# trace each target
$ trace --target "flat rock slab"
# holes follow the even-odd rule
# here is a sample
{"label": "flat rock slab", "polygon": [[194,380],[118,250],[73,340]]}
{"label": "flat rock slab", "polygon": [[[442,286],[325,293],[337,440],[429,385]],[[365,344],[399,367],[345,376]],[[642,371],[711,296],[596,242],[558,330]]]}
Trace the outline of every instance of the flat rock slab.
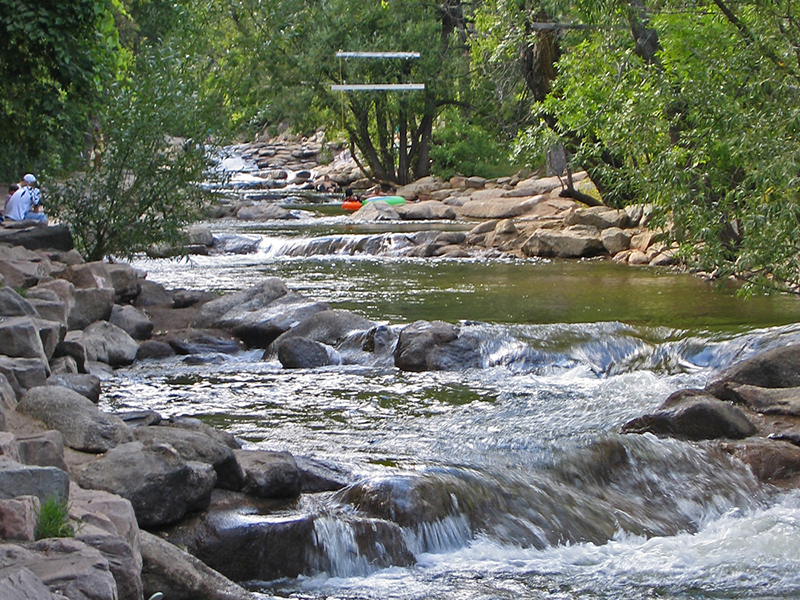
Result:
{"label": "flat rock slab", "polygon": [[8,499],[20,496],[36,496],[42,503],[52,497],[67,499],[69,492],[69,477],[66,472],[54,467],[43,467],[21,464],[4,457],[0,457],[0,498]]}

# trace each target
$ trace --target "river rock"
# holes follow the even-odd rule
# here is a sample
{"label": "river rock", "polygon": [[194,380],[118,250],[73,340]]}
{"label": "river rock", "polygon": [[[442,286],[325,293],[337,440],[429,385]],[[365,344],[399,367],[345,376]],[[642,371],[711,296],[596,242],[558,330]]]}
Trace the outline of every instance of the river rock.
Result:
{"label": "river rock", "polygon": [[175,356],[176,352],[169,343],[155,340],[147,340],[140,343],[135,360],[156,359],[163,359]]}
{"label": "river rock", "polygon": [[459,370],[481,367],[480,342],[476,337],[462,334],[459,327],[439,321],[418,321],[405,327],[400,333],[394,353],[395,365],[402,370],[411,371],[442,370]]}
{"label": "river rock", "polygon": [[583,208],[570,210],[564,217],[564,222],[566,226],[581,225],[594,228],[601,231],[612,227],[621,229],[627,226],[628,222],[628,216],[625,211],[602,206]]}
{"label": "river rock", "polygon": [[438,177],[428,176],[419,179],[411,183],[397,189],[396,195],[400,196],[408,200],[412,200],[421,195],[428,194],[434,191],[443,189],[449,185]]}
{"label": "river rock", "polygon": [[302,483],[299,468],[293,456],[287,452],[271,452],[259,450],[235,450],[235,455],[245,473],[246,478],[243,493],[261,498],[289,498],[298,496],[302,490]]}
{"label": "river rock", "polygon": [[88,452],[105,452],[121,443],[129,442],[132,438],[130,431],[119,418],[102,412],[89,399],[70,389],[58,386],[44,386],[30,389],[20,401],[17,407],[17,411],[43,422],[47,427],[61,432],[67,445],[76,450]]}
{"label": "river rock", "polygon": [[287,369],[306,369],[322,367],[333,364],[331,353],[328,346],[316,341],[301,337],[293,337],[283,341],[277,345],[277,353],[278,359],[282,366]]}
{"label": "river rock", "polygon": [[38,514],[40,510],[40,502],[38,497],[30,495],[0,500],[0,539],[26,541],[34,541],[37,526]]}
{"label": "river rock", "polygon": [[67,337],[75,341],[79,340],[85,349],[87,361],[95,361],[105,363],[113,367],[130,365],[134,362],[138,349],[138,343],[122,329],[106,321],[97,321],[88,326],[81,332],[70,332]]}
{"label": "river rock", "polygon": [[256,600],[256,596],[246,590],[212,569],[195,557],[172,544],[144,530],[140,535],[143,562],[142,579],[145,598],[160,591],[167,600]]}
{"label": "river rock", "polygon": [[735,400],[735,395],[728,390],[731,384],[741,384],[769,388],[783,388],[800,387],[800,345],[795,344],[772,349],[735,364],[724,370],[707,384],[705,391],[721,399],[728,400]]}
{"label": "river rock", "polygon": [[66,472],[54,467],[43,467],[28,465],[24,465],[5,457],[0,457],[0,498],[5,499],[14,498],[20,496],[36,496],[42,503],[52,497],[67,499],[69,492],[69,477]]}
{"label": "river rock", "polygon": [[210,328],[219,327],[228,313],[235,310],[248,311],[254,311],[266,307],[275,300],[287,294],[289,290],[280,279],[272,277],[266,279],[260,284],[239,292],[228,294],[203,305],[198,313],[192,321],[191,326],[197,328]]}
{"label": "river rock", "polygon": [[78,393],[87,398],[96,405],[99,401],[101,390],[101,382],[99,378],[93,375],[76,373],[74,374],[60,374],[49,377],[46,384],[68,388]]}
{"label": "river rock", "polygon": [[237,491],[245,485],[245,473],[232,449],[202,432],[181,428],[165,426],[151,426],[149,427],[137,427],[132,431],[135,439],[149,445],[160,444],[168,444],[175,449],[184,460],[206,463],[213,467],[217,475],[216,486],[225,489]]}
{"label": "river rock", "polygon": [[306,457],[296,456],[294,459],[300,474],[302,493],[316,493],[328,491],[336,491],[345,487],[352,482],[352,475],[336,465]]}
{"label": "river rock", "polygon": [[48,359],[43,346],[36,320],[29,316],[19,316],[15,317],[0,317],[0,348],[3,354],[12,358],[23,358],[36,359],[48,364]]}
{"label": "river rock", "polygon": [[722,448],[748,465],[754,474],[760,481],[775,485],[787,485],[795,488],[800,476],[800,448],[790,442],[763,438],[754,438],[743,441],[737,442],[726,442]]}
{"label": "river rock", "polygon": [[126,303],[136,298],[141,291],[140,277],[138,272],[130,265],[125,263],[111,263],[106,265],[106,270],[110,278],[111,284],[115,292],[115,302],[120,303]]}
{"label": "river rock", "polygon": [[9,287],[0,287],[0,317],[25,316],[39,316],[28,300],[19,295],[16,291]]}
{"label": "river rock", "polygon": [[456,212],[452,207],[435,200],[429,200],[416,203],[409,203],[402,205],[394,206],[394,209],[401,219],[408,220],[453,220],[457,217]]}
{"label": "river rock", "polygon": [[[332,560],[337,557],[328,555],[325,543],[335,545],[338,538],[330,538],[327,532],[325,517],[316,517],[309,514],[285,515],[285,503],[258,499],[228,492],[216,492],[208,511],[169,530],[169,540],[184,547],[195,556],[227,577],[238,581],[265,580],[331,571]],[[359,557],[375,567],[411,566],[415,559],[406,545],[402,530],[392,522],[349,516],[342,525],[350,538],[349,553],[354,559]]]}
{"label": "river rock", "polygon": [[51,538],[23,546],[6,544],[0,545],[0,566],[5,567],[16,566],[25,567],[43,582],[48,589],[60,597],[72,600],[118,600],[116,584],[107,561],[99,551],[75,539],[63,538]]}
{"label": "river rock", "polygon": [[28,250],[20,246],[9,247],[0,244],[0,273],[3,277],[5,286],[12,288],[29,288],[34,286],[41,280],[48,277],[52,270],[52,266],[46,255]]}
{"label": "river rock", "polygon": [[176,354],[183,355],[208,354],[233,354],[245,350],[246,346],[239,340],[222,332],[210,332],[202,330],[191,330],[177,337],[167,336],[165,340]]}
{"label": "river rock", "polygon": [[27,301],[30,305],[42,319],[58,322],[66,326],[68,322],[69,311],[71,308],[54,290],[37,286],[28,290],[27,297]]}
{"label": "river rock", "polygon": [[173,293],[160,284],[143,278],[140,282],[141,291],[134,301],[134,305],[138,307],[144,307],[162,305],[171,305],[173,301]]}
{"label": "river rock", "polygon": [[99,321],[105,321],[110,317],[114,304],[114,288],[95,288],[79,289],[75,288],[74,293],[74,303],[68,318],[68,329],[73,330],[82,330],[92,323]]}
{"label": "river rock", "polygon": [[167,445],[146,445],[141,442],[132,442],[115,447],[98,460],[73,468],[74,480],[83,488],[104,490],[118,495],[129,500],[133,507],[140,527],[158,527],[180,520],[189,512],[206,509],[216,480],[216,475],[212,467],[203,463],[188,462],[182,459],[175,449]]}
{"label": "river rock", "polygon": [[630,244],[630,235],[625,231],[618,227],[611,227],[604,229],[601,233],[601,239],[603,246],[610,255],[614,256],[623,251],[628,249]]}
{"label": "river rock", "polygon": [[239,209],[236,215],[239,220],[263,221],[270,220],[285,220],[298,218],[293,213],[275,204],[259,204],[254,206],[244,206]]}
{"label": "river rock", "polygon": [[16,462],[20,462],[20,458],[14,434],[10,432],[0,431],[0,455]]}
{"label": "river rock", "polygon": [[142,310],[131,305],[123,305],[115,304],[109,318],[109,322],[123,330],[135,340],[146,340],[150,338],[154,327],[153,323],[146,314]]}
{"label": "river rock", "polygon": [[768,388],[731,382],[726,382],[718,389],[725,390],[720,392],[728,399],[736,403],[741,404],[756,412],[769,415],[780,415],[796,417],[800,417],[800,387],[782,388]]}
{"label": "river rock", "polygon": [[690,440],[699,440],[725,438],[730,439],[741,439],[754,435],[757,429],[741,410],[729,402],[722,401],[700,390],[681,390],[672,394],[656,412],[634,419],[623,426],[623,433],[650,433]]}
{"label": "river rock", "polygon": [[56,430],[50,430],[28,435],[17,435],[16,442],[20,463],[31,466],[50,466],[58,468],[66,472],[67,468],[64,459],[64,439],[62,433]]}
{"label": "river rock", "polygon": [[510,219],[524,214],[534,209],[536,205],[547,198],[543,194],[533,196],[511,197],[502,197],[486,199],[476,199],[472,197],[457,210],[460,216],[468,218],[491,219]]}
{"label": "river rock", "polygon": [[163,425],[173,427],[199,432],[204,434],[234,450],[242,448],[241,443],[231,434],[225,431],[211,427],[199,419],[190,417],[174,417],[163,423]]}
{"label": "river rock", "polygon": [[40,359],[16,358],[11,358],[0,354],[0,374],[3,375],[13,390],[17,398],[21,398],[24,393],[29,389],[36,387],[45,385],[49,368],[47,362]]}
{"label": "river rock", "polygon": [[383,201],[373,201],[364,203],[360,209],[350,215],[351,219],[357,221],[393,221],[400,220],[400,216],[394,207]]}
{"label": "river rock", "polygon": [[33,572],[21,565],[13,565],[6,567],[0,568],[0,597],[6,600],[64,600],[63,596],[54,594],[47,587]]}
{"label": "river rock", "polygon": [[251,311],[248,307],[241,307],[226,314],[220,322],[221,327],[241,339],[251,347],[266,348],[281,334],[313,315],[331,309],[328,304],[309,300],[297,293],[291,292],[275,300],[266,307]]}
{"label": "river rock", "polygon": [[318,312],[310,316],[279,336],[273,343],[273,347],[277,349],[285,340],[296,337],[301,337],[330,346],[336,347],[357,331],[366,331],[375,326],[373,322],[352,312],[337,309]]}
{"label": "river rock", "polygon": [[233,234],[222,234],[214,236],[214,248],[220,252],[230,254],[250,254],[256,252],[261,241],[261,238],[256,238]]}
{"label": "river rock", "polygon": [[581,226],[573,226],[562,230],[544,229],[537,229],[522,246],[523,253],[527,256],[570,258],[591,257],[603,253],[605,250],[598,231],[594,228]]}

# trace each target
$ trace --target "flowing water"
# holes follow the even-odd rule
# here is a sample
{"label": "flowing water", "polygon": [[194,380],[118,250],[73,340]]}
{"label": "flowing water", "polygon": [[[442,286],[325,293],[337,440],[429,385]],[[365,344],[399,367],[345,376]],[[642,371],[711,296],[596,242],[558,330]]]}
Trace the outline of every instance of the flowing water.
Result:
{"label": "flowing water", "polygon": [[[468,371],[412,373],[396,371],[388,352],[365,355],[355,342],[338,350],[338,365],[312,370],[287,370],[258,351],[209,356],[204,364],[187,364],[177,359],[138,363],[106,381],[106,406],[118,410],[150,408],[166,416],[191,415],[235,434],[250,447],[287,451],[338,465],[358,482],[341,492],[305,495],[292,509],[316,516],[317,567],[299,577],[251,584],[269,596],[300,598],[486,599],[505,598],[792,598],[800,596],[800,495],[759,486],[747,469],[708,446],[618,433],[621,424],[658,406],[673,390],[701,386],[718,370],[762,350],[800,340],[799,301],[786,295],[739,300],[731,289],[716,290],[697,277],[615,265],[607,261],[523,261],[488,254],[457,260],[411,258],[409,238],[432,226],[440,230],[467,228],[465,223],[354,225],[342,216],[318,216],[293,222],[211,225],[217,238],[255,243],[256,252],[192,258],[188,261],[135,261],[148,277],[167,286],[228,291],[246,288],[269,276],[281,277],[293,291],[362,315],[394,331],[417,319],[448,321],[481,338],[482,366]],[[368,554],[358,544],[353,522],[359,518],[397,523],[414,560],[394,560],[378,541]]]}

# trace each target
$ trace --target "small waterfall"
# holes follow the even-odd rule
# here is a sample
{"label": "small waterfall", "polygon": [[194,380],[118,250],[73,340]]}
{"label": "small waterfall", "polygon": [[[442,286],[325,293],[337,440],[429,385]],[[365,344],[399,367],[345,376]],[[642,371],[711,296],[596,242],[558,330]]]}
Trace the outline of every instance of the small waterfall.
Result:
{"label": "small waterfall", "polygon": [[408,235],[399,233],[363,234],[342,234],[312,237],[301,237],[293,238],[264,236],[259,247],[259,251],[267,259],[282,257],[303,257],[336,255],[347,256],[361,255],[374,256],[399,256],[411,251],[416,246]]}
{"label": "small waterfall", "polygon": [[327,516],[322,516],[314,520],[314,542],[323,555],[320,566],[322,571],[326,571],[336,577],[361,576],[366,575],[374,570],[365,556],[361,554],[356,539],[356,532],[350,522]]}

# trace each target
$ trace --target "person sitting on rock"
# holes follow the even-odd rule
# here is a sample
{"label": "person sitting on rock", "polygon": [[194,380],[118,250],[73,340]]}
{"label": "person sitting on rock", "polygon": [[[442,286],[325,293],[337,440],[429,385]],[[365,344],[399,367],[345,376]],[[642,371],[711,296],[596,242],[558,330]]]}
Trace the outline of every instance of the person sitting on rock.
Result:
{"label": "person sitting on rock", "polygon": [[33,174],[27,173],[19,184],[19,188],[14,192],[8,200],[5,207],[5,219],[15,221],[33,220],[43,224],[47,224],[47,216],[40,211],[41,194],[37,182],[36,178]]}
{"label": "person sitting on rock", "polygon": [[318,183],[316,187],[317,191],[328,193],[335,192],[338,187],[336,183],[330,179],[329,175],[324,175],[322,182]]}

